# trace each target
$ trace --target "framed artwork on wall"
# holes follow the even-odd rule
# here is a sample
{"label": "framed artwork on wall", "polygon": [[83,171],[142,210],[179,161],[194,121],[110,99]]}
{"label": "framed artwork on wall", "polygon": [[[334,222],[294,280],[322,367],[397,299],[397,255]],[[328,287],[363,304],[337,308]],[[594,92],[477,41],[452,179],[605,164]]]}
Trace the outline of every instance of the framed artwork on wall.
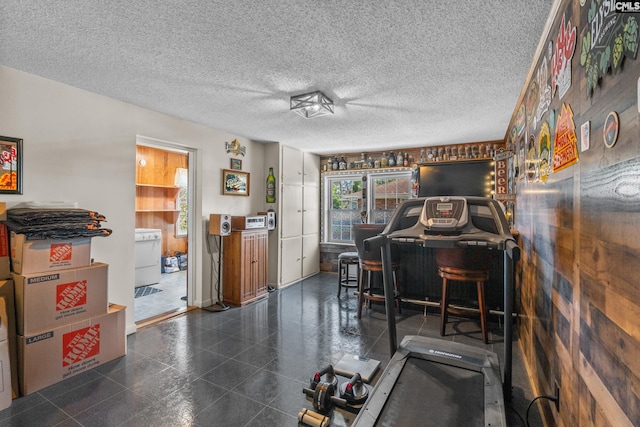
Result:
{"label": "framed artwork on wall", "polygon": [[241,172],[234,170],[222,169],[222,195],[250,196],[250,174],[247,172]]}
{"label": "framed artwork on wall", "polygon": [[0,136],[0,194],[22,194],[22,139],[2,136]]}
{"label": "framed artwork on wall", "polygon": [[242,160],[240,159],[231,158],[230,161],[230,169],[235,170],[242,170]]}

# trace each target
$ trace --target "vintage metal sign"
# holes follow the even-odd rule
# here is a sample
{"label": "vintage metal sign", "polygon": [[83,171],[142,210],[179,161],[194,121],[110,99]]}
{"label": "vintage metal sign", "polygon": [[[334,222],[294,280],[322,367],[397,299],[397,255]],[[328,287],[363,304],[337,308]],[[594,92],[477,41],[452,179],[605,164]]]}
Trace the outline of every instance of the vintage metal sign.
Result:
{"label": "vintage metal sign", "polygon": [[553,164],[553,171],[556,172],[578,162],[577,137],[571,108],[568,104],[562,103],[562,109],[557,120],[557,125],[555,134]]}

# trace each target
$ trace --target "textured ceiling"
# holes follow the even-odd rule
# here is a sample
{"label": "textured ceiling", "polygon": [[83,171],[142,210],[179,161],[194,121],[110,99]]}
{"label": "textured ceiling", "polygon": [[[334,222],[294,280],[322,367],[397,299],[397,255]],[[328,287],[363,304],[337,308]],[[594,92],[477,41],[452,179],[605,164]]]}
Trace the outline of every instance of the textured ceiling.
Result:
{"label": "textured ceiling", "polygon": [[[412,147],[502,139],[517,102],[554,0],[369,0],[195,0],[189,1],[125,0],[2,0],[0,7],[0,62],[7,66],[258,141],[276,141],[318,154],[369,151],[392,147]],[[289,111],[289,96],[320,89],[335,102],[335,115],[306,120]]]}

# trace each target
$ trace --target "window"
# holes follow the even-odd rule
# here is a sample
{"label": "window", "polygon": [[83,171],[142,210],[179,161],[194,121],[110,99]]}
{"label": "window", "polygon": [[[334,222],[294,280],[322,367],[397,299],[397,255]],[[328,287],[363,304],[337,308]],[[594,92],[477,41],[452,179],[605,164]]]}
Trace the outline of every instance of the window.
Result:
{"label": "window", "polygon": [[396,207],[403,201],[411,197],[411,171],[390,172],[378,171],[360,171],[335,174],[326,174],[323,183],[323,199],[324,203],[323,218],[324,241],[339,243],[353,243],[352,224],[364,222],[373,223],[388,223]]}

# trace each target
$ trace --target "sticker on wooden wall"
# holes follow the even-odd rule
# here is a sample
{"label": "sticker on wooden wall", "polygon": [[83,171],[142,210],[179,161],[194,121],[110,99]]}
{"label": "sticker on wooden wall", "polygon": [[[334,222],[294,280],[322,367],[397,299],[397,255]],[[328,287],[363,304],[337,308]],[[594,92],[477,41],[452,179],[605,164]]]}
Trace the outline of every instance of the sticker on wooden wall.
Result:
{"label": "sticker on wooden wall", "polygon": [[516,120],[515,125],[517,132],[517,136],[521,136],[523,132],[526,124],[525,106],[523,102],[517,112]]}
{"label": "sticker on wooden wall", "polygon": [[605,146],[609,148],[613,147],[617,141],[618,137],[619,129],[619,118],[617,113],[614,111],[609,113],[605,121],[603,129],[603,135]]}
{"label": "sticker on wooden wall", "polygon": [[571,60],[575,51],[576,41],[576,27],[571,25],[571,21],[566,22],[564,14],[563,16],[555,43],[556,48],[552,60],[552,96],[557,93],[561,100],[571,86]]}
{"label": "sticker on wooden wall", "polygon": [[585,70],[587,96],[591,96],[600,79],[606,76],[609,69],[618,70],[622,67],[625,57],[636,59],[638,47],[638,23],[635,14],[618,13],[615,8],[615,4],[624,2],[602,2],[598,4],[592,0],[586,14],[586,27],[583,31],[582,44],[580,56],[580,64]]}
{"label": "sticker on wooden wall", "polygon": [[[543,115],[547,112],[551,103],[551,86],[549,82],[549,76],[548,61],[546,56],[544,56],[540,65],[536,73],[536,78],[538,90],[538,102],[536,109],[534,123],[534,128],[540,123],[541,123]],[[552,46],[548,49],[552,52]],[[551,58],[550,54],[549,58]]]}
{"label": "sticker on wooden wall", "polygon": [[590,121],[587,121],[581,125],[581,152],[587,151],[590,147]]}
{"label": "sticker on wooden wall", "polygon": [[539,99],[539,92],[538,83],[536,79],[532,79],[529,84],[527,92],[525,98],[525,103],[526,119],[527,125],[532,125],[535,130],[536,124],[535,120]]}
{"label": "sticker on wooden wall", "polygon": [[541,126],[540,133],[538,138],[539,156],[539,167],[538,165],[540,179],[542,182],[546,182],[550,173],[551,169],[551,138],[549,124],[545,121]]}
{"label": "sticker on wooden wall", "polygon": [[527,143],[526,164],[526,172],[527,182],[531,183],[535,182],[539,180],[538,167],[538,153],[535,134],[531,133],[529,136]]}
{"label": "sticker on wooden wall", "polygon": [[577,137],[571,108],[568,104],[562,103],[562,109],[557,118],[557,125],[555,135],[553,154],[553,172],[556,172],[578,162]]}

